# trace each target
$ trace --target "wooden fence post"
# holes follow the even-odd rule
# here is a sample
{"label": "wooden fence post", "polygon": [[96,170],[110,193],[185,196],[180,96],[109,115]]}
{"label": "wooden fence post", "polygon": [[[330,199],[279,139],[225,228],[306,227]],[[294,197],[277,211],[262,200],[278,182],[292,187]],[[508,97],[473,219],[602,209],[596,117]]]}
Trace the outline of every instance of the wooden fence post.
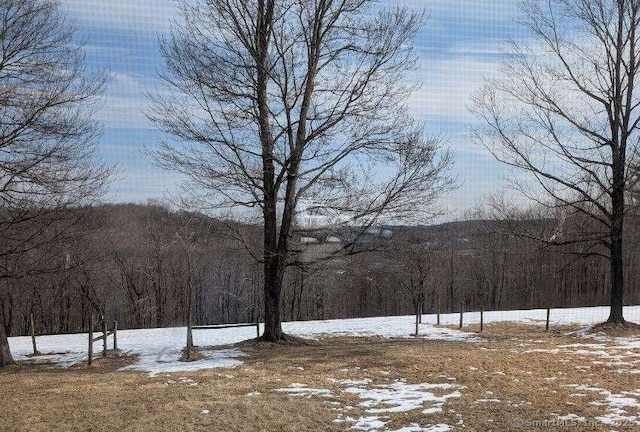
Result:
{"label": "wooden fence post", "polygon": [[193,345],[192,326],[191,321],[191,314],[189,314],[189,320],[187,326],[187,331],[186,352],[186,359],[190,361],[191,355],[191,353]]}
{"label": "wooden fence post", "polygon": [[103,319],[102,322],[103,343],[103,351],[102,356],[105,357],[107,356],[107,323],[105,319]]}
{"label": "wooden fence post", "polygon": [[34,319],[33,314],[30,315],[31,335],[32,340],[33,354],[34,356],[38,354],[36,342],[35,331]]}
{"label": "wooden fence post", "polygon": [[90,315],[89,320],[88,344],[88,363],[89,367],[92,363],[93,351],[93,315]]}
{"label": "wooden fence post", "polygon": [[547,307],[546,316],[546,322],[545,331],[549,332],[550,318],[550,307]]}
{"label": "wooden fence post", "polygon": [[114,320],[113,325],[113,349],[114,351],[118,349],[117,344],[117,328],[118,330],[117,320]]}
{"label": "wooden fence post", "polygon": [[460,303],[460,313],[459,328],[462,329],[463,325],[463,319],[464,307],[464,303],[462,300]]}
{"label": "wooden fence post", "polygon": [[259,320],[259,316],[256,314],[255,313],[256,319],[256,338],[259,339],[260,335],[260,330],[259,325],[260,321]]}
{"label": "wooden fence post", "polygon": [[436,325],[440,325],[440,318],[441,310],[440,301],[438,298],[437,307],[437,321]]}
{"label": "wooden fence post", "polygon": [[483,320],[484,310],[485,309],[481,308],[480,315],[480,332],[484,331],[483,330]]}

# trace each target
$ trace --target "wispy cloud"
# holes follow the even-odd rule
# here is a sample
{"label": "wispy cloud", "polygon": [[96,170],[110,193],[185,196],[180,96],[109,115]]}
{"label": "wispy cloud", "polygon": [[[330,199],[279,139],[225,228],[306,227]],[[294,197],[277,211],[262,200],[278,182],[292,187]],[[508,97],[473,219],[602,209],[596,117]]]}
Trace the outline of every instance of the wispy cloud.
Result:
{"label": "wispy cloud", "polygon": [[154,34],[159,31],[165,31],[169,29],[171,18],[176,16],[177,10],[176,1],[170,0],[63,0],[62,7],[70,16],[85,26],[103,28],[124,30],[133,30],[137,32],[145,32]]}
{"label": "wispy cloud", "polygon": [[142,76],[138,74],[122,72],[109,71],[110,79],[106,94],[103,97],[103,106],[97,114],[97,119],[109,128],[136,129],[148,129],[152,128],[152,124],[146,117],[144,113],[148,106],[148,101],[145,95],[145,91],[151,90],[157,85],[155,78]]}
{"label": "wispy cloud", "polygon": [[158,200],[167,199],[178,190],[184,179],[181,175],[147,166],[143,169],[126,170],[111,186],[105,200],[113,202],[130,202],[143,203],[149,200]]}
{"label": "wispy cloud", "polygon": [[[519,35],[515,21],[517,1],[511,0],[389,0],[378,3],[383,6],[398,4],[427,10],[430,16],[416,42],[421,67],[408,79],[422,82],[422,88],[407,102],[414,117],[428,123],[432,130],[447,137],[450,145],[457,151],[458,163],[457,174],[463,185],[461,189],[445,198],[451,208],[461,211],[473,205],[476,198],[489,191],[498,190],[505,172],[480,146],[473,145],[464,133],[465,125],[477,121],[468,110],[471,95],[483,86],[483,79],[499,76],[502,41]],[[96,68],[109,70],[111,77],[98,118],[107,130],[102,151],[104,156],[120,165],[123,175],[113,185],[108,199],[118,201],[144,201],[148,198],[161,198],[168,192],[175,192],[182,177],[154,168],[148,158],[139,152],[144,144],[154,144],[160,136],[144,115],[148,102],[144,95],[145,90],[154,91],[157,87],[157,70],[163,65],[157,44],[157,35],[168,31],[172,19],[178,18],[176,0],[61,0],[63,10],[76,22],[82,36],[88,37],[87,57]]]}
{"label": "wispy cloud", "polygon": [[437,60],[426,58],[421,58],[421,67],[409,78],[413,81],[421,82],[421,88],[413,94],[409,101],[409,106],[412,113],[416,118],[429,121],[438,120],[442,121],[451,120],[459,123],[472,122],[476,119],[469,112],[470,97],[483,86],[485,78],[493,78],[499,76],[501,67],[499,58],[492,61],[466,55],[461,55],[456,57]]}
{"label": "wispy cloud", "polygon": [[399,0],[399,3],[411,6],[426,7],[432,18],[437,19],[441,17],[459,20],[467,25],[470,22],[481,22],[483,27],[490,26],[498,22],[512,21],[514,16],[517,12],[518,2],[511,0],[428,0]]}

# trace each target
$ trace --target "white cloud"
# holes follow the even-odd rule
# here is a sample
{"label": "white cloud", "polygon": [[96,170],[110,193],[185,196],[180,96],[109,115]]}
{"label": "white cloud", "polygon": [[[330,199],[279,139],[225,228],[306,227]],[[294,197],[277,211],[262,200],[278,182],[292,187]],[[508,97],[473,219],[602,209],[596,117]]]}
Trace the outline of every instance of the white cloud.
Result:
{"label": "white cloud", "polygon": [[141,129],[147,129],[152,128],[152,124],[146,117],[144,113],[150,103],[143,92],[151,90],[157,85],[157,79],[146,77],[138,74],[109,71],[110,79],[106,93],[102,99],[103,102],[102,107],[97,114],[97,120],[103,123],[105,127],[112,128]]}
{"label": "white cloud", "polygon": [[[79,21],[100,27],[122,29],[131,29],[136,31],[155,32],[168,30],[172,18],[177,16],[178,9],[176,0],[62,0],[61,4],[64,10]],[[396,0],[395,2],[385,1],[379,4],[384,7],[396,4],[412,8],[426,10],[430,17],[430,25],[435,23],[453,20],[466,23],[472,26],[479,22],[484,26],[489,26],[504,23],[512,22],[515,11],[517,7],[517,2],[510,0]]]}
{"label": "white cloud", "polygon": [[512,20],[518,6],[518,2],[511,0],[405,0],[401,0],[400,4],[413,5],[421,7],[426,7],[429,12],[431,17],[436,18],[444,17],[459,20],[463,22],[472,22],[482,21],[484,25],[490,25],[497,22],[503,22]]}
{"label": "white cloud", "polygon": [[421,67],[410,79],[421,82],[423,86],[412,95],[408,102],[409,107],[413,115],[418,119],[430,121],[434,119],[462,122],[471,122],[475,120],[469,111],[470,99],[473,94],[482,88],[485,78],[493,78],[500,75],[500,63],[497,59],[493,61],[472,56],[463,55],[450,58],[435,60],[426,57],[421,59]]}
{"label": "white cloud", "polygon": [[89,24],[94,26],[119,29],[127,29],[154,33],[168,30],[171,20],[177,13],[176,1],[172,0],[63,0],[61,4],[64,10],[74,18],[85,25]]}
{"label": "white cloud", "polygon": [[96,115],[96,120],[100,121],[106,128],[131,129],[148,129],[152,127],[151,123],[144,114],[144,110],[149,106],[147,101],[141,94],[126,97],[110,96],[103,97],[103,105]]}
{"label": "white cloud", "polygon": [[176,173],[158,169],[149,164],[142,165],[135,169],[130,168],[123,172],[121,176],[115,181],[110,186],[109,192],[105,198],[105,200],[113,202],[145,202],[150,199],[168,199],[172,193],[175,194],[184,182],[184,177]]}
{"label": "white cloud", "polygon": [[[504,32],[499,29],[512,24],[516,2],[508,0],[397,0],[397,4],[426,9],[431,15],[417,43],[422,54],[421,67],[409,78],[423,83],[422,88],[412,96],[408,103],[412,113],[416,118],[443,125],[443,130],[437,130],[450,138],[450,145],[460,152],[474,155],[484,170],[484,178],[477,178],[446,198],[452,207],[462,210],[472,205],[475,198],[488,190],[495,190],[500,182],[498,175],[492,176],[490,167],[494,163],[481,147],[471,144],[460,130],[451,135],[445,128],[447,122],[455,122],[457,128],[476,120],[469,112],[470,96],[482,86],[484,77],[496,77],[499,73],[499,45]],[[87,47],[88,57],[103,59],[103,63],[114,62],[111,77],[98,118],[109,129],[132,130],[131,137],[138,135],[135,131],[152,128],[143,112],[148,103],[142,90],[153,90],[157,85],[154,68],[160,53],[148,49],[155,40],[157,34],[168,30],[172,19],[177,18],[177,9],[175,0],[62,0],[63,9],[96,42],[95,38],[113,34],[121,43],[104,49],[101,43]],[[139,152],[133,138],[126,138],[133,145],[105,145],[105,152],[124,165],[123,177],[114,183],[109,198],[118,201],[143,201],[149,198],[162,198],[167,191],[176,191],[181,179],[179,175],[154,168]],[[469,37],[488,27],[495,27],[495,31],[483,32],[481,37]],[[133,74],[132,70],[148,70],[150,75]],[[464,36],[452,33],[466,27]],[[379,3],[384,6],[390,5],[392,1],[384,0]],[[437,45],[444,39],[448,39],[446,45]],[[123,31],[130,40],[123,42]]]}

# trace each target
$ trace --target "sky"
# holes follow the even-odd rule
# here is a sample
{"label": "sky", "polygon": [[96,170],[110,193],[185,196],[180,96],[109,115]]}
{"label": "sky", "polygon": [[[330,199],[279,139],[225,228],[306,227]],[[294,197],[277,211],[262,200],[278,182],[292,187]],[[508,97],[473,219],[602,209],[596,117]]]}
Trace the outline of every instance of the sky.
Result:
{"label": "sky", "polygon": [[[423,85],[408,101],[413,116],[426,123],[428,134],[442,137],[455,154],[455,166],[452,173],[458,180],[459,188],[443,197],[441,204],[451,212],[444,220],[459,218],[486,195],[500,191],[509,172],[484,149],[470,140],[468,129],[477,119],[469,112],[470,96],[481,88],[484,79],[498,76],[500,72],[501,48],[508,39],[525,37],[516,23],[518,2],[512,0],[383,0],[426,9],[429,17],[415,42],[419,58],[419,69],[409,78],[419,80]],[[160,132],[154,129],[143,113],[147,103],[144,93],[158,86],[157,76],[163,65],[158,46],[158,37],[168,32],[171,20],[179,18],[173,0],[61,0],[62,11],[72,19],[78,31],[78,37],[85,42],[86,54],[91,67],[107,71],[111,78],[104,95],[102,109],[96,114],[104,126],[99,156],[106,162],[118,166],[118,175],[103,200],[111,202],[132,202],[143,203],[149,200],[161,200],[176,192],[181,181],[179,175],[156,168],[144,149],[153,147],[161,138]]]}

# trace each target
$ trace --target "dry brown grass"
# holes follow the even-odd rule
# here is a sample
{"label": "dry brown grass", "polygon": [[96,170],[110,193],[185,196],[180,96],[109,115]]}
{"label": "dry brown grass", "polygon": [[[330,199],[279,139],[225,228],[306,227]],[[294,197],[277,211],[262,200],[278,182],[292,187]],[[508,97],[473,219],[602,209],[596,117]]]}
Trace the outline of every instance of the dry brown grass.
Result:
{"label": "dry brown grass", "polygon": [[610,336],[614,336],[618,337],[625,336],[636,336],[640,335],[640,325],[632,322],[627,321],[623,324],[615,324],[606,322],[595,325],[591,330],[593,332],[600,332],[605,333]]}
{"label": "dry brown grass", "polygon": [[[93,367],[81,366],[67,370],[22,364],[0,373],[0,430],[4,432],[25,431],[181,431],[284,431],[299,432],[347,430],[350,424],[332,422],[338,415],[330,401],[355,407],[360,402],[355,395],[340,392],[338,385],[326,379],[371,379],[376,385],[404,378],[409,383],[454,383],[465,387],[460,398],[449,400],[442,412],[426,415],[419,410],[390,414],[389,430],[415,423],[423,425],[442,423],[453,425],[461,418],[469,431],[513,431],[517,419],[544,420],[571,413],[590,418],[606,414],[606,407],[589,404],[603,399],[595,392],[581,392],[587,396],[575,397],[576,390],[562,385],[584,383],[618,393],[640,387],[635,375],[615,372],[616,368],[606,364],[593,364],[594,356],[563,352],[561,346],[581,342],[567,333],[576,329],[569,327],[547,333],[540,327],[511,324],[493,324],[485,327],[482,344],[425,341],[346,338],[325,339],[319,344],[243,344],[242,349],[249,354],[243,366],[235,369],[217,369],[152,377],[144,373],[115,371],[131,359],[123,358],[98,359]],[[275,391],[293,383],[332,390],[334,398],[296,397]],[[479,403],[479,399],[497,398],[501,402]],[[367,414],[359,408],[349,415],[356,417]],[[594,427],[589,431],[610,431],[612,427]],[[563,430],[588,430],[579,427]],[[556,349],[559,353],[545,352]]]}

